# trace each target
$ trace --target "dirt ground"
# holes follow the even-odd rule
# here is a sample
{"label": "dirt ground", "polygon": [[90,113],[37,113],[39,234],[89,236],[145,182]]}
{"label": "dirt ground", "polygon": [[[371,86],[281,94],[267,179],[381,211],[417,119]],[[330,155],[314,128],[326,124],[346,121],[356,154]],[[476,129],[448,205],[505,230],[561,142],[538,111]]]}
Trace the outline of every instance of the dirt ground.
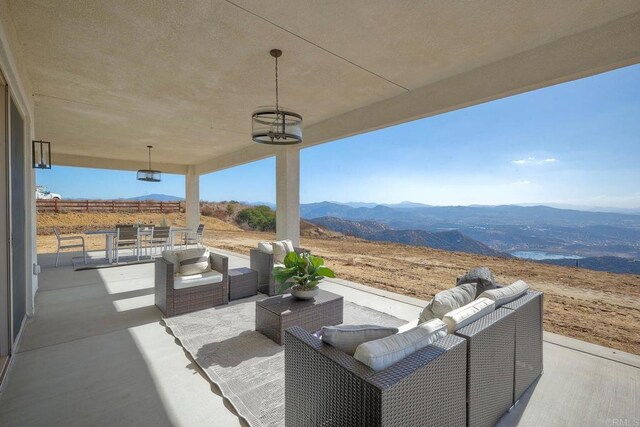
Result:
{"label": "dirt ground", "polygon": [[[455,286],[456,277],[475,267],[488,266],[499,283],[509,284],[519,279],[525,280],[531,288],[545,292],[544,323],[545,330],[589,342],[640,355],[640,276],[599,272],[583,269],[546,265],[524,260],[496,258],[381,242],[372,242],[325,232],[313,227],[303,226],[302,246],[323,257],[327,265],[335,270],[339,278],[429,301],[437,292]],[[205,242],[209,245],[246,254],[261,241],[275,240],[274,233],[244,231],[232,224],[216,218],[202,217],[206,225]],[[84,229],[109,228],[117,222],[124,222],[122,214],[106,214],[76,214],[56,214],[39,215],[38,226],[44,232],[53,225],[67,224],[63,228],[65,233],[78,233]],[[137,221],[158,223],[163,216],[175,225],[184,225],[184,214],[157,215],[147,218],[147,214],[132,214],[132,223]],[[55,252],[55,237],[51,235],[38,235],[38,252]],[[104,237],[90,237],[86,240],[90,249],[104,248]],[[84,218],[95,215],[101,218]]]}

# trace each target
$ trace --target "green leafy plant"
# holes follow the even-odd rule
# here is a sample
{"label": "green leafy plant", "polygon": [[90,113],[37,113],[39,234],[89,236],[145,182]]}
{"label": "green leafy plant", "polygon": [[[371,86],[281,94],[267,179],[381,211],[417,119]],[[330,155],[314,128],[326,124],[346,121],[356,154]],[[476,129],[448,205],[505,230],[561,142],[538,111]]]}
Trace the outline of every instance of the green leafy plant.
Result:
{"label": "green leafy plant", "polygon": [[267,231],[275,231],[276,221],[276,214],[267,206],[255,206],[257,207],[248,208],[241,211],[237,214],[236,221],[240,224],[247,224],[252,230]]}
{"label": "green leafy plant", "polygon": [[284,259],[284,267],[274,267],[273,272],[274,279],[279,286],[278,293],[283,293],[286,289],[296,286],[302,290],[312,290],[318,285],[320,281],[326,277],[335,278],[335,273],[330,269],[324,265],[324,260],[320,257],[314,256],[306,252],[299,254],[295,252],[290,252]]}

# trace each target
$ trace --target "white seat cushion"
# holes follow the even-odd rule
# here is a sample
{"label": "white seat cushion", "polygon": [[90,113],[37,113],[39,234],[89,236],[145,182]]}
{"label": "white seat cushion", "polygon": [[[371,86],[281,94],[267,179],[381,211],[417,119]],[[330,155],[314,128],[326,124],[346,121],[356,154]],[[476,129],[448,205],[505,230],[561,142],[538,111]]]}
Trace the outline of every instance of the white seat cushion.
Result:
{"label": "white seat cushion", "polygon": [[211,284],[218,283],[222,282],[223,278],[223,274],[214,270],[210,270],[199,274],[187,275],[177,275],[174,279],[174,289],[182,289]]}
{"label": "white seat cushion", "polygon": [[376,340],[367,342],[358,346],[353,357],[375,370],[379,371],[388,367],[399,361],[405,357],[431,344],[437,340],[447,335],[447,327],[440,319],[434,319],[423,323],[407,331]]}
{"label": "white seat cushion", "polygon": [[421,323],[435,318],[442,319],[444,315],[453,310],[461,307],[474,300],[476,296],[476,289],[475,284],[468,283],[437,293],[430,303],[425,308],[420,315],[419,322]]}
{"label": "white seat cushion", "polygon": [[180,251],[178,253],[180,264],[180,275],[193,275],[202,273],[210,269],[209,260],[209,251],[205,248],[193,248]]}
{"label": "white seat cushion", "polygon": [[510,285],[502,288],[491,289],[483,292],[480,296],[482,298],[487,298],[493,300],[496,308],[508,303],[527,293],[528,288],[528,284],[521,280],[519,280]]}
{"label": "white seat cushion", "polygon": [[174,275],[178,274],[180,270],[180,263],[178,253],[180,251],[164,250],[162,252],[162,258],[163,258],[167,261],[173,264],[173,269]]}
{"label": "white seat cushion", "polygon": [[273,247],[271,243],[267,242],[259,242],[257,248],[260,251],[267,254],[273,254]]}
{"label": "white seat cushion", "polygon": [[292,241],[287,239],[288,240],[283,240],[281,241],[284,246],[287,253],[294,252],[294,247],[292,243]]}
{"label": "white seat cushion", "polygon": [[326,326],[322,328],[322,340],[331,345],[350,355],[354,354],[356,349],[360,344],[389,336],[398,332],[398,328],[373,325],[339,325],[337,326]]}
{"label": "white seat cushion", "polygon": [[285,245],[280,241],[276,241],[272,243],[273,249],[273,257],[274,263],[283,263],[285,257],[287,253]]}
{"label": "white seat cushion", "polygon": [[488,314],[495,310],[495,302],[487,298],[480,298],[464,306],[447,313],[442,320],[447,325],[449,333],[452,333],[463,327]]}

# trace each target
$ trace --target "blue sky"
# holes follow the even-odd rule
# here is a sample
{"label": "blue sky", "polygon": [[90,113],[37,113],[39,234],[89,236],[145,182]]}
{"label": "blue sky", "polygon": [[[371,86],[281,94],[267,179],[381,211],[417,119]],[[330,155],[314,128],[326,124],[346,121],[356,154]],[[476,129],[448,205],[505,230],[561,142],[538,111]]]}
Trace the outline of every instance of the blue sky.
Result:
{"label": "blue sky", "polygon": [[[301,203],[329,200],[342,202],[357,201],[392,203],[407,200],[436,205],[547,203],[640,209],[640,64],[603,74],[344,139],[301,151]],[[114,198],[156,193],[184,196],[184,177],[164,174],[161,184],[137,182],[134,173],[53,166],[51,171],[37,171],[37,181],[66,198]],[[208,200],[275,201],[275,160],[271,158],[201,177],[201,199]]]}

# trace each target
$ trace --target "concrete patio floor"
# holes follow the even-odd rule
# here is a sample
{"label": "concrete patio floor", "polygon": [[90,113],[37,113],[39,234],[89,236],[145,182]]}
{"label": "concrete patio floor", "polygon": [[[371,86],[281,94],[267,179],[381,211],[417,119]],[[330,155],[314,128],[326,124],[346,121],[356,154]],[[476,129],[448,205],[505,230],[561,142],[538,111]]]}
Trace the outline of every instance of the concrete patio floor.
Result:
{"label": "concrete patio floor", "polygon": [[[39,279],[40,288],[36,296],[36,315],[27,324],[0,397],[0,426],[101,426],[122,425],[153,426],[174,425],[197,426],[242,426],[246,424],[207,379],[164,326],[153,300],[153,264],[145,264],[75,272],[70,266],[70,255],[64,256],[61,268],[51,268],[56,255],[39,255],[39,262],[44,267]],[[640,357],[545,332],[544,354],[545,372],[513,410],[502,418],[498,426],[637,426],[640,422]],[[325,288],[342,295],[345,299],[414,322],[425,302],[338,279],[322,284]],[[248,257],[219,250],[230,257],[230,268],[248,266]]]}

